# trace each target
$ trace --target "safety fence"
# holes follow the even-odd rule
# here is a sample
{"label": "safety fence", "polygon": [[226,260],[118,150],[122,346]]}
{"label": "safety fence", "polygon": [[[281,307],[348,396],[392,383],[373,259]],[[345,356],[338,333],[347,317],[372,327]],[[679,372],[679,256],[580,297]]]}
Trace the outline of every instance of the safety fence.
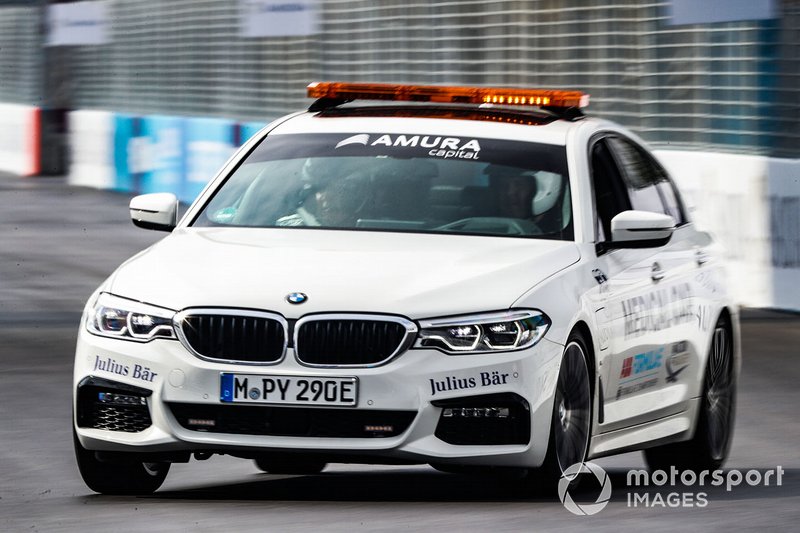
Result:
{"label": "safety fence", "polygon": [[[677,19],[674,12],[687,4],[694,13],[711,12],[725,0],[703,0],[703,10],[686,0],[587,2],[583,0],[293,0],[93,0],[79,3],[102,6],[104,31],[94,44],[47,45],[48,9],[73,4],[0,0],[0,101],[69,109],[99,109],[136,115],[164,114],[265,122],[306,105],[304,86],[315,80],[520,86],[585,90],[592,95],[591,114],[625,124],[651,143],[683,149],[800,157],[800,3],[796,0],[752,0],[751,19],[733,20],[713,12],[705,22]],[[270,26],[270,21],[292,15],[303,23],[300,28]],[[76,27],[86,35],[89,25]]]}
{"label": "safety fence", "polygon": [[43,88],[42,19],[42,8],[33,1],[12,3],[0,0],[0,102],[33,105],[41,105]]}

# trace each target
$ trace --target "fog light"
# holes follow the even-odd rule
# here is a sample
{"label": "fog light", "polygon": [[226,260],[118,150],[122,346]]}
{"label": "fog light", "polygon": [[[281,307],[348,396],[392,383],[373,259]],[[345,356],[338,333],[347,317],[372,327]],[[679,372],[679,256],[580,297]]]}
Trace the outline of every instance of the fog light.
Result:
{"label": "fog light", "polygon": [[394,425],[364,425],[364,432],[381,433],[394,433]]}
{"label": "fog light", "polygon": [[463,407],[461,408],[445,408],[442,413],[442,416],[446,418],[508,418],[510,415],[510,409],[507,407]]}
{"label": "fog light", "polygon": [[98,392],[98,399],[99,403],[114,405],[124,405],[128,406],[141,405],[146,405],[146,400],[144,397],[107,392]]}
{"label": "fog light", "polygon": [[192,426],[199,427],[213,427],[216,425],[216,421],[213,419],[204,419],[190,418],[187,420],[187,424]]}

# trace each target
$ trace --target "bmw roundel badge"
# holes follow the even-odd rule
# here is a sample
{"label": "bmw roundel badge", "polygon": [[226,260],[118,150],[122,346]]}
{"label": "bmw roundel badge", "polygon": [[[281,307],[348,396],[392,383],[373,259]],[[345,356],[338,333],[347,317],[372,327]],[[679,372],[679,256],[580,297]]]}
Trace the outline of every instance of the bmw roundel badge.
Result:
{"label": "bmw roundel badge", "polygon": [[308,297],[305,293],[294,292],[287,295],[286,298],[287,301],[292,304],[301,304],[307,301]]}

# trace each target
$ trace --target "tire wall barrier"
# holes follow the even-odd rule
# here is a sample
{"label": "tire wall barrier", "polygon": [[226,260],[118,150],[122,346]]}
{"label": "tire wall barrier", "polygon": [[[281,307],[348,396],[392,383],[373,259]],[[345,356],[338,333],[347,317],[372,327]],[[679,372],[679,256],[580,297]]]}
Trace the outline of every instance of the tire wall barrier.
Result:
{"label": "tire wall barrier", "polygon": [[41,109],[33,106],[0,103],[0,171],[8,172],[22,176],[31,176],[41,173]]}
{"label": "tire wall barrier", "polygon": [[712,234],[720,244],[725,257],[733,293],[740,305],[800,311],[800,160],[726,154],[659,150],[656,154],[680,187],[692,218],[699,228]]}

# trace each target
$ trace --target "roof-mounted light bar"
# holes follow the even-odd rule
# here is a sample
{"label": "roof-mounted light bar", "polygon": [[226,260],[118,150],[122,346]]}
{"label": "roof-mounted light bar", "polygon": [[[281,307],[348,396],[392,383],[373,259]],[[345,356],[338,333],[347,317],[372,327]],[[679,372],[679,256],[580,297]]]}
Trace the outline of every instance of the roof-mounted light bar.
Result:
{"label": "roof-mounted light bar", "polygon": [[307,90],[308,97],[314,98],[344,101],[359,100],[378,100],[424,102],[488,104],[495,104],[515,106],[535,106],[553,108],[581,108],[589,105],[589,95],[578,91],[545,90],[533,89],[445,86],[326,82],[316,82],[308,85]]}

